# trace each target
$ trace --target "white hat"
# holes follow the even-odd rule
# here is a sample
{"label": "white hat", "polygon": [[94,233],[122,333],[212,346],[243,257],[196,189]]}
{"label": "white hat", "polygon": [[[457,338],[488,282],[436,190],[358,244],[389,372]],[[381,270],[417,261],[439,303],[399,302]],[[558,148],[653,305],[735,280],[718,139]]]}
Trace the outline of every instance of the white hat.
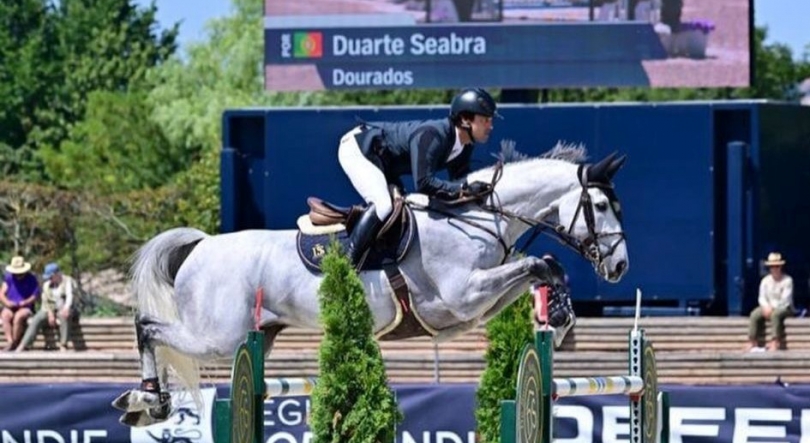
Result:
{"label": "white hat", "polygon": [[777,252],[769,253],[768,257],[764,264],[767,266],[782,266],[786,263],[781,254]]}
{"label": "white hat", "polygon": [[22,256],[16,256],[12,258],[10,265],[6,266],[6,271],[12,274],[24,274],[30,271],[31,267],[30,263],[26,262]]}

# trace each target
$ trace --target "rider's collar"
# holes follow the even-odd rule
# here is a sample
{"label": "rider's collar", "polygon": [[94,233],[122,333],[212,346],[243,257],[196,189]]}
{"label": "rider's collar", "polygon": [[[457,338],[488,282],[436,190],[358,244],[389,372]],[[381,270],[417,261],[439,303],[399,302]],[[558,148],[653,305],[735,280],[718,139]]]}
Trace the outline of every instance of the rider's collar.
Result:
{"label": "rider's collar", "polygon": [[460,130],[458,127],[454,127],[455,133],[455,141],[452,148],[450,153],[447,159],[448,162],[452,160],[463,152],[464,145],[461,144],[460,139]]}

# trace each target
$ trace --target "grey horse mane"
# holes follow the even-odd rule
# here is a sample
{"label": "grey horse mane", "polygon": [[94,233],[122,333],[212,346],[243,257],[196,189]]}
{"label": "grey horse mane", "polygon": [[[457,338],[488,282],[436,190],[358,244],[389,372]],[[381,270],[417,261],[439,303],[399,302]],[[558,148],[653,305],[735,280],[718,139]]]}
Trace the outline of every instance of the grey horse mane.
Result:
{"label": "grey horse mane", "polygon": [[536,157],[531,157],[517,150],[515,141],[506,139],[501,141],[501,149],[499,153],[492,155],[496,158],[500,160],[505,164],[527,161],[535,159],[544,159],[559,160],[571,163],[578,164],[587,160],[587,151],[584,143],[570,143],[563,141],[558,141],[556,145],[549,150]]}

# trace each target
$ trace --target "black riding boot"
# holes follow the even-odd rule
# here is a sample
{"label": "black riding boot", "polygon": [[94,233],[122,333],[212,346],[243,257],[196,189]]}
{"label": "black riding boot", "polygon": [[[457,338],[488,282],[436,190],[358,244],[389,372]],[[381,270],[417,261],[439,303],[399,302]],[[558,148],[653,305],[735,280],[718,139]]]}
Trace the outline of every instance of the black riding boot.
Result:
{"label": "black riding boot", "polygon": [[357,265],[361,257],[370,246],[377,235],[383,223],[377,216],[374,205],[370,204],[364,211],[351,233],[347,254],[353,265]]}

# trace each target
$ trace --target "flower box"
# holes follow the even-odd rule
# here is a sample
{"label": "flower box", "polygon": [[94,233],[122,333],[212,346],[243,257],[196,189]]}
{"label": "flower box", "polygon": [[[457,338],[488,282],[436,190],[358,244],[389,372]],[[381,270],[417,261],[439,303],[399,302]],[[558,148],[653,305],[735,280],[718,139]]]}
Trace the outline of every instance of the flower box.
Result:
{"label": "flower box", "polygon": [[713,22],[705,20],[682,22],[677,32],[671,35],[670,50],[670,54],[674,56],[682,56],[692,58],[701,59],[706,57],[706,50],[710,33],[715,30],[715,26]]}

